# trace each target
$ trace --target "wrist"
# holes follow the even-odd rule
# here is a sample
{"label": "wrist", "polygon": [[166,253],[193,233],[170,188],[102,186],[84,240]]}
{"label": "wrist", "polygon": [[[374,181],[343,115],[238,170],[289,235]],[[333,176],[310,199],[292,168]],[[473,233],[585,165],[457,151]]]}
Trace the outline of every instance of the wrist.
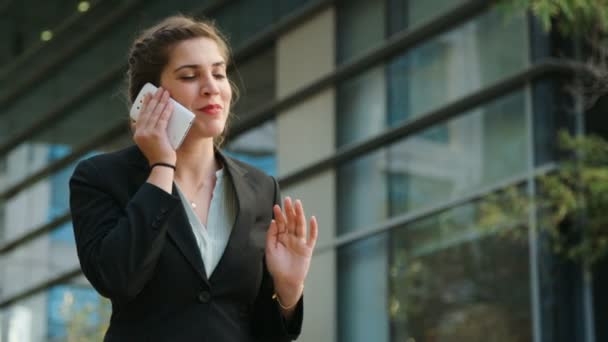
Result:
{"label": "wrist", "polygon": [[160,166],[151,167],[149,176],[148,177],[147,182],[152,184],[164,190],[171,195],[173,188],[173,183],[175,172],[174,168],[162,166],[158,165]]}
{"label": "wrist", "polygon": [[148,159],[148,165],[152,165],[158,163],[164,163],[168,164],[175,165],[177,160],[176,156],[173,156],[170,155],[166,156],[159,156],[150,158],[146,158]]}
{"label": "wrist", "polygon": [[174,172],[176,169],[176,165],[173,163],[159,162],[154,163],[150,164],[150,169],[154,169],[156,167],[162,167],[172,169]]}
{"label": "wrist", "polygon": [[275,292],[273,295],[273,299],[277,301],[280,307],[287,310],[292,308],[296,306],[303,294],[304,284],[300,284],[296,286],[283,286],[275,287]]}

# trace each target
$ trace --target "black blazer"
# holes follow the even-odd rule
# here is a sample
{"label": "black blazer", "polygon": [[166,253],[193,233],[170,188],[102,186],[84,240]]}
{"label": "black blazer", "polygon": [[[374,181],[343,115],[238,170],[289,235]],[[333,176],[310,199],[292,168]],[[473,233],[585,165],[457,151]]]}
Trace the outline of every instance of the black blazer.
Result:
{"label": "black blazer", "polygon": [[238,202],[238,214],[225,251],[211,277],[207,279],[203,262],[183,206],[175,192],[171,195],[155,186],[145,182],[150,172],[146,158],[135,145],[119,151],[96,156],[79,163],[70,181],[70,204],[79,259],[84,274],[98,292],[112,301],[112,317],[104,341],[168,341],[175,342],[204,341],[291,341],[299,336],[303,315],[303,302],[299,302],[292,320],[287,324],[280,313],[278,305],[272,298],[273,283],[264,261],[265,234],[272,217],[272,205],[280,202],[278,183],[273,178],[250,166],[218,153],[234,185]]}

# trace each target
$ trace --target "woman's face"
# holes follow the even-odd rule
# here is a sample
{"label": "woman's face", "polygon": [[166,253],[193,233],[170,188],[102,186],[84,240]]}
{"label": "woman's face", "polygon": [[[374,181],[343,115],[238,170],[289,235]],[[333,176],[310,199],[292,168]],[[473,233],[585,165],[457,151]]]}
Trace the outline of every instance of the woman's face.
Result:
{"label": "woman's face", "polygon": [[177,43],[170,51],[168,64],[163,69],[160,79],[160,85],[169,92],[172,98],[193,112],[196,116],[190,133],[196,133],[202,137],[217,137],[223,132],[230,108],[232,92],[226,72],[226,62],[215,41],[208,38],[194,38]]}

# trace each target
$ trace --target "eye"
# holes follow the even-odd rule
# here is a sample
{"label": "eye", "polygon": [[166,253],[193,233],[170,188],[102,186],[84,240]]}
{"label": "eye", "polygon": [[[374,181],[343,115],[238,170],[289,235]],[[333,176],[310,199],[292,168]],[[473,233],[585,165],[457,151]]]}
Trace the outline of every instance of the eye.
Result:
{"label": "eye", "polygon": [[192,80],[196,78],[196,76],[194,75],[183,75],[179,77],[180,79],[185,80]]}
{"label": "eye", "polygon": [[225,79],[226,77],[226,75],[222,74],[214,74],[213,76],[217,79],[222,80],[220,79]]}

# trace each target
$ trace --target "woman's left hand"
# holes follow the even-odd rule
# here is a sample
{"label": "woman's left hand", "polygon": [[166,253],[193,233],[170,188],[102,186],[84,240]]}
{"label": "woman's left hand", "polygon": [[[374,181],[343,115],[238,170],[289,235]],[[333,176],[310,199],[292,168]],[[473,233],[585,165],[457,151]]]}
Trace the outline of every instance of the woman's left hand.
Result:
{"label": "woman's left hand", "polygon": [[293,206],[291,200],[288,196],[284,201],[284,213],[276,203],[273,208],[275,219],[271,221],[266,240],[266,263],[274,281],[275,290],[279,297],[282,305],[288,307],[293,305],[298,301],[302,294],[304,281],[307,275],[318,234],[318,225],[314,215],[310,220],[310,233],[307,238],[307,223],[302,204],[298,199]]}

